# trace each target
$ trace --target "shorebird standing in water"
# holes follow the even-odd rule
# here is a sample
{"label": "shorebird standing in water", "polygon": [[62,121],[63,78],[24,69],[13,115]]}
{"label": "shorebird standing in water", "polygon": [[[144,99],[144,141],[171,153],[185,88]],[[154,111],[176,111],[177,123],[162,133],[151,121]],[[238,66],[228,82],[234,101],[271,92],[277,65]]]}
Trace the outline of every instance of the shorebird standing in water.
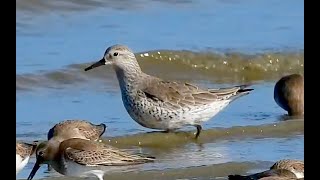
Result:
{"label": "shorebird standing in water", "polygon": [[[79,138],[91,140],[96,141],[101,137],[106,130],[107,126],[103,123],[99,124],[100,125],[92,124],[92,123],[85,120],[65,120],[60,122],[54,126],[50,129],[47,135],[48,140],[56,136],[59,136],[59,138],[65,140],[71,138]],[[49,164],[48,167],[49,172],[52,169]]]}
{"label": "shorebird standing in water", "polygon": [[30,158],[30,157],[34,152],[37,146],[36,142],[35,142],[32,144],[27,143],[23,142],[16,142],[16,174],[18,174],[27,164]]}
{"label": "shorebird standing in water", "polygon": [[252,89],[245,89],[245,86],[241,86],[219,89],[204,89],[188,83],[183,83],[170,81],[166,81],[142,72],[133,52],[125,46],[121,45],[115,45],[106,49],[104,57],[99,61],[86,68],[85,71],[104,65],[112,65],[116,73],[119,83],[121,91],[123,103],[131,118],[141,125],[147,128],[169,131],[178,129],[188,125],[197,127],[196,138],[199,136],[202,128],[200,123],[207,121],[227,106],[231,102],[240,96],[248,94]]}
{"label": "shorebird standing in water", "polygon": [[285,76],[280,79],[275,85],[274,90],[274,99],[277,104],[282,108],[287,111],[289,116],[300,116],[304,114],[304,79],[302,75],[298,74],[290,74],[292,75]]}
{"label": "shorebird standing in water", "polygon": [[36,162],[28,178],[30,180],[34,177],[41,164],[49,164],[59,173],[67,176],[80,177],[86,177],[90,175],[98,176],[99,180],[103,180],[103,177],[106,171],[113,168],[128,168],[133,165],[142,164],[155,161],[153,157],[145,157],[138,155],[128,153],[121,150],[105,144],[94,141],[78,138],[73,138],[61,141],[60,137],[55,137],[46,142],[41,143],[36,150]]}
{"label": "shorebird standing in water", "polygon": [[284,179],[282,180],[289,179],[299,179],[304,178],[304,162],[299,160],[294,160],[284,159],[278,161],[271,166],[269,170],[250,175],[246,176],[236,175],[230,175],[228,176],[229,180],[247,180],[270,179],[279,180]]}

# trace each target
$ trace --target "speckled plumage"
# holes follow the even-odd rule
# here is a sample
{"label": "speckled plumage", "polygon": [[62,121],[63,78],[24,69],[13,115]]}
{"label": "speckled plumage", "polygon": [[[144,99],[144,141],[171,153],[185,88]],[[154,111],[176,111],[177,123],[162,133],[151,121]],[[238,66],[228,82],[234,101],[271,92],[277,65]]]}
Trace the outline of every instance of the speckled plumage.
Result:
{"label": "speckled plumage", "polygon": [[169,131],[181,128],[189,125],[197,127],[197,131],[196,138],[200,134],[201,128],[201,123],[207,121],[227,106],[231,102],[237,98],[248,93],[251,89],[245,89],[246,86],[241,86],[219,89],[203,89],[195,85],[180,82],[168,81],[143,73],[132,51],[124,45],[115,45],[107,48],[103,58],[89,67],[85,69],[86,71],[102,65],[108,64],[112,65],[117,75],[121,91],[123,103],[128,113],[136,122],[145,127],[149,128]]}
{"label": "speckled plumage", "polygon": [[296,160],[283,159],[278,161],[271,166],[270,169],[265,171],[245,176],[239,175],[229,175],[228,178],[230,180],[295,180],[299,179],[304,178],[304,164],[302,161]]}
{"label": "speckled plumage", "polygon": [[274,165],[269,168],[271,169],[286,169],[292,172],[299,178],[304,178],[304,162],[299,160],[284,159],[282,160],[277,161]]}
{"label": "speckled plumage", "polygon": [[106,144],[101,143],[89,140],[78,138],[71,138],[63,141],[59,141],[59,139],[53,138],[47,142],[41,143],[36,150],[36,154],[37,160],[32,171],[29,176],[28,180],[31,180],[42,163],[43,164],[49,164],[58,172],[64,175],[69,176],[80,177],[87,176],[91,174],[95,175],[101,180],[103,179],[104,172],[108,169],[114,167],[126,167],[128,166],[146,163],[155,161],[153,157],[144,157],[140,155],[131,154]]}
{"label": "speckled plumage", "polygon": [[303,177],[302,179],[298,179],[294,177],[285,177],[275,176],[272,176],[268,177],[264,177],[258,180],[303,180]]}
{"label": "speckled plumage", "polygon": [[[48,140],[58,135],[60,139],[63,140],[71,138],[78,138],[87,139],[95,141],[99,140],[99,139],[103,134],[106,130],[106,125],[102,123],[98,125],[92,124],[92,123],[85,120],[73,120],[69,119],[60,122],[51,128],[48,132],[47,136]],[[50,172],[51,168],[50,165],[48,165],[48,169]]]}
{"label": "speckled plumage", "polygon": [[80,139],[70,139],[62,142],[59,149],[60,153],[64,152],[64,158],[71,160],[79,164],[90,166],[96,166],[100,165],[107,166],[116,166],[131,165],[144,163],[148,162],[152,162],[154,160],[153,158],[143,157],[139,155],[131,154],[121,150],[105,144],[101,143],[96,143],[91,141],[87,141]]}
{"label": "speckled plumage", "polygon": [[34,152],[37,146],[37,144],[35,143],[31,144],[23,142],[16,142],[16,174],[20,172],[26,165],[28,162],[30,157]]}

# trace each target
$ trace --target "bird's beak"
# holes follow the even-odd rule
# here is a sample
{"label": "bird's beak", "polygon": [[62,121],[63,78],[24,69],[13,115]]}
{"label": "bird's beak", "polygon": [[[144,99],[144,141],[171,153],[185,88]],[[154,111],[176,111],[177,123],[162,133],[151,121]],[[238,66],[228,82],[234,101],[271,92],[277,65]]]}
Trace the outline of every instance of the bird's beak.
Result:
{"label": "bird's beak", "polygon": [[102,59],[88,67],[83,70],[87,71],[93,69],[100,66],[105,65],[107,64],[105,59],[103,57]]}
{"label": "bird's beak", "polygon": [[28,179],[26,180],[32,180],[37,171],[40,167],[40,163],[41,159],[40,161],[41,157],[40,159],[38,157],[37,160],[30,174],[29,175]]}

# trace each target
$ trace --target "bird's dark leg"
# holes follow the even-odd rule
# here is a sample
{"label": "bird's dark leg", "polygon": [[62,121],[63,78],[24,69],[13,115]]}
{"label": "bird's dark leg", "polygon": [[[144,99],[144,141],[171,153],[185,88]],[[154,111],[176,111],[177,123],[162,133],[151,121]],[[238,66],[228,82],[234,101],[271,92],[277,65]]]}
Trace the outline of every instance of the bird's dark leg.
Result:
{"label": "bird's dark leg", "polygon": [[52,166],[48,164],[47,166],[47,170],[50,171],[52,170]]}
{"label": "bird's dark leg", "polygon": [[202,129],[201,125],[195,125],[196,129],[197,127],[197,132],[195,134],[195,139],[197,139],[198,138],[200,134]]}

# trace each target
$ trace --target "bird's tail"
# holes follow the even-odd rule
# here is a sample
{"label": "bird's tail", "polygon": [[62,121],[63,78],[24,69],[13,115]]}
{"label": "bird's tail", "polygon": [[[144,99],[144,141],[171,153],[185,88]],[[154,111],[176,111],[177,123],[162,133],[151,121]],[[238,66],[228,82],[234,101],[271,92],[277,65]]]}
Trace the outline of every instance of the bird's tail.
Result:
{"label": "bird's tail", "polygon": [[223,99],[230,99],[232,101],[244,95],[250,94],[248,93],[253,90],[255,89],[250,88],[246,88],[251,85],[246,84],[245,85],[241,85],[227,88],[213,89],[209,89],[210,92],[215,94]]}

